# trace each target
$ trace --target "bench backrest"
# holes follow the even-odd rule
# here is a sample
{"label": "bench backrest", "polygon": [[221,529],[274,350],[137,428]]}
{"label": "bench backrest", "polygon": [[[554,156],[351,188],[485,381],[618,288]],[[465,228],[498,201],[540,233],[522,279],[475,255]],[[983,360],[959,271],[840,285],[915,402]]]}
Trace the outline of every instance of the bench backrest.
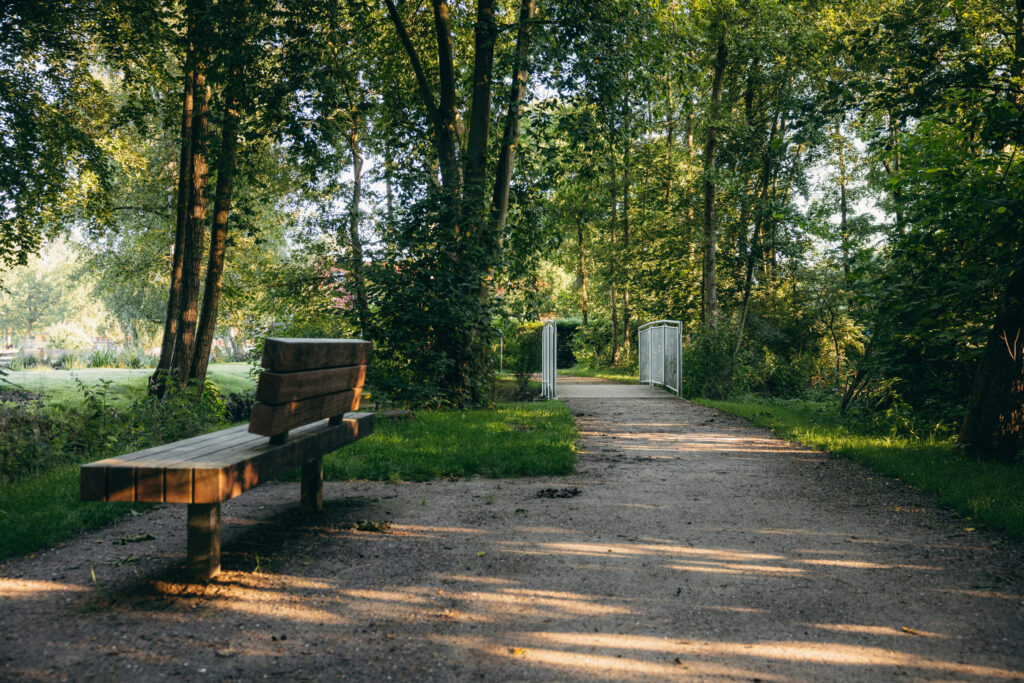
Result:
{"label": "bench backrest", "polygon": [[249,425],[250,432],[271,437],[273,442],[282,442],[286,439],[288,430],[327,418],[337,421],[344,413],[358,409],[372,343],[355,339],[266,338],[262,361],[263,371],[260,376]]}

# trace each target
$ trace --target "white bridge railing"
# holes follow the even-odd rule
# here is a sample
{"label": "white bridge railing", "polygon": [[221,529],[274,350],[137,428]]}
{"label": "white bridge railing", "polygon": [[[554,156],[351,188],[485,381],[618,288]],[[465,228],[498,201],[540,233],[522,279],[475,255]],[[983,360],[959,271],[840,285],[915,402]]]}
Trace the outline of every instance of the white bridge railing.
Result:
{"label": "white bridge railing", "polygon": [[553,399],[557,397],[557,324],[553,321],[549,321],[544,324],[542,331],[542,396],[547,399]]}
{"label": "white bridge railing", "polygon": [[639,328],[638,339],[639,371],[639,383],[665,386],[679,394],[681,383],[681,353],[682,327],[680,321],[668,320],[659,320],[644,324]]}

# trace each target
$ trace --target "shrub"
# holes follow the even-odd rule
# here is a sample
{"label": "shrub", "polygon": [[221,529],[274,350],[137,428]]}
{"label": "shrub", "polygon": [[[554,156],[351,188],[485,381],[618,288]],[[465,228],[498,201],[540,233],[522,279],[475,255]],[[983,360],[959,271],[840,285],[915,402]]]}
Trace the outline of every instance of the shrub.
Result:
{"label": "shrub", "polygon": [[517,398],[522,399],[528,398],[530,394],[529,384],[532,374],[541,370],[542,333],[543,325],[539,323],[528,323],[517,328],[514,334],[506,337],[507,361],[506,367],[510,369],[515,379]]}
{"label": "shrub", "polygon": [[110,349],[98,349],[91,353],[88,358],[87,363],[89,368],[113,368],[118,367],[117,353]]}
{"label": "shrub", "polygon": [[610,321],[597,319],[577,327],[570,343],[570,347],[577,362],[583,366],[592,368],[605,367],[611,364],[612,332]]}
{"label": "shrub", "polygon": [[136,348],[128,348],[116,354],[116,363],[117,367],[132,369],[151,368],[155,368],[157,364],[158,358],[154,355],[145,353],[142,349]]}
{"label": "shrub", "polygon": [[60,355],[53,365],[54,369],[71,370],[86,368],[86,364],[83,358],[77,353],[69,351]]}
{"label": "shrub", "polygon": [[742,383],[735,378],[742,376],[742,372],[730,372],[732,364],[732,353],[734,338],[724,324],[715,329],[706,329],[696,336],[692,342],[683,346],[681,368],[681,394],[688,398],[699,398],[720,399],[728,397],[732,392],[740,389]]}
{"label": "shrub", "polygon": [[197,435],[227,425],[229,413],[244,412],[251,403],[251,396],[234,398],[234,408],[224,401],[212,384],[206,384],[200,392],[196,387],[172,389],[163,400],[144,394],[125,405],[115,401],[112,382],[104,380],[89,386],[76,379],[82,399],[71,402],[44,404],[36,399],[19,402],[0,399],[0,433],[5,435],[0,441],[0,482],[10,481],[66,464],[86,462]]}

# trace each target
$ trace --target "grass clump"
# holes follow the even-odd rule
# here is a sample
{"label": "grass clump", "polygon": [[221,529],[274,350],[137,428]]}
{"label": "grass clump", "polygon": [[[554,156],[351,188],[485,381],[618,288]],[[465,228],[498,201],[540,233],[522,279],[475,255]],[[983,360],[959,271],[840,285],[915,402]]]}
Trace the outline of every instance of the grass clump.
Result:
{"label": "grass clump", "polygon": [[324,458],[324,478],[336,480],[362,479],[396,481],[423,481],[436,478],[480,475],[492,478],[568,474],[575,469],[576,424],[565,406],[557,401],[530,403],[503,403],[492,409],[458,411],[428,411],[417,413],[413,419],[397,422],[378,420],[375,433]]}
{"label": "grass clump", "polygon": [[142,504],[120,503],[88,503],[79,501],[79,471],[77,465],[65,465],[0,487],[0,559],[27,553],[58,542],[75,533],[103,526],[133,511],[140,511],[150,506]]}
{"label": "grass clump", "polygon": [[870,433],[861,427],[847,423],[825,405],[808,402],[771,403],[757,400],[733,401],[698,400],[701,404],[747,418],[756,425],[770,429],[775,435],[824,451],[848,457],[865,464],[885,475],[900,479],[934,495],[940,503],[954,508],[978,524],[1002,530],[1015,539],[1024,539],[1024,466],[982,462],[960,456],[950,440],[925,439]]}

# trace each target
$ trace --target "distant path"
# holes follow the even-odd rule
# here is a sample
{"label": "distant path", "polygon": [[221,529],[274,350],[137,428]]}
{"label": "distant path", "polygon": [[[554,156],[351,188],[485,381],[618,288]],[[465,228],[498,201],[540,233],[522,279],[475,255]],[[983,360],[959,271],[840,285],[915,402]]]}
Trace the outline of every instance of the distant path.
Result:
{"label": "distant path", "polygon": [[[921,495],[852,463],[786,443],[740,420],[645,387],[560,377],[559,392],[581,425],[577,474],[543,479],[447,481],[420,484],[340,483],[326,486],[327,513],[311,519],[294,512],[297,484],[267,485],[225,506],[225,574],[207,587],[179,583],[181,511],[166,508],[70,542],[66,547],[0,567],[0,678],[112,677],[289,678],[376,680],[851,680],[1024,680],[1024,547],[968,529],[971,523],[931,506]],[[391,519],[388,534],[350,530],[351,521]],[[157,540],[118,546],[111,541],[145,531]],[[542,489],[580,490],[575,497],[537,497]],[[96,597],[89,572],[90,561],[108,595]]]}

